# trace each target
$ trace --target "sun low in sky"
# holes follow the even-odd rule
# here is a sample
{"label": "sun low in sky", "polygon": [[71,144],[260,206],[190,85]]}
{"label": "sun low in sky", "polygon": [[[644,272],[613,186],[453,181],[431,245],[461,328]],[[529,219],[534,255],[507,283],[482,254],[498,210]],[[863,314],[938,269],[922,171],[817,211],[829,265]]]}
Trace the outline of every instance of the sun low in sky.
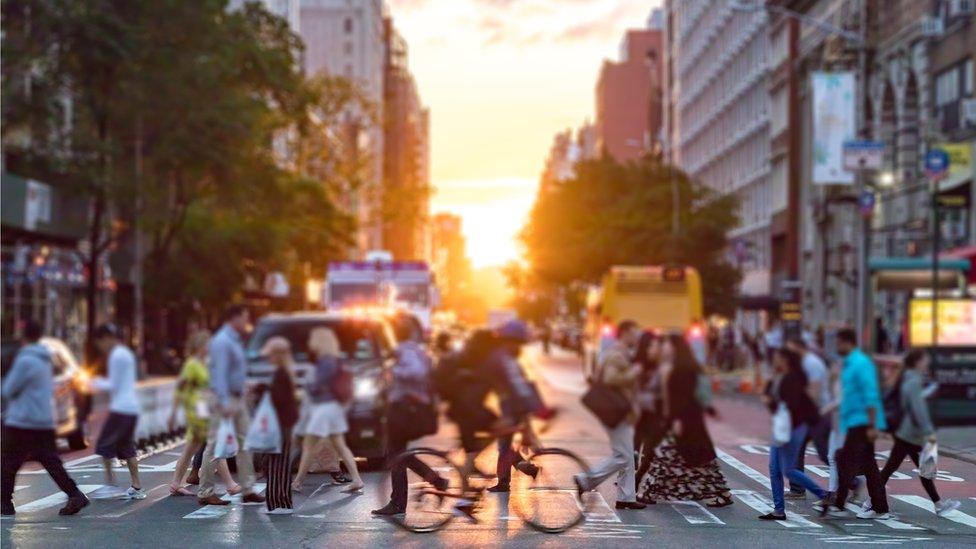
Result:
{"label": "sun low in sky", "polygon": [[390,0],[394,21],[409,44],[409,62],[424,101],[431,108],[433,211],[452,211],[462,216],[469,254],[475,266],[501,265],[520,256],[516,238],[532,205],[547,152],[555,133],[592,119],[595,82],[603,58],[616,59],[625,29],[645,27],[649,12],[661,2],[642,0],[597,1],[579,0]]}

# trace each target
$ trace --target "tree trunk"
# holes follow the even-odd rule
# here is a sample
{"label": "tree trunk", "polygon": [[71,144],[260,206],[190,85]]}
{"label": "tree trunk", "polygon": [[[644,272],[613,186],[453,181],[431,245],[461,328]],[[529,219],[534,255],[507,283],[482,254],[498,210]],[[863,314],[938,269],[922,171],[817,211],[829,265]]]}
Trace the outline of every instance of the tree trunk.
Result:
{"label": "tree trunk", "polygon": [[94,198],[92,220],[89,229],[90,250],[86,262],[88,273],[85,298],[87,307],[86,316],[86,337],[85,351],[86,361],[90,364],[96,360],[93,337],[93,333],[98,321],[98,314],[100,275],[99,263],[103,252],[101,244],[103,219],[105,207],[105,198],[103,192],[96,192]]}

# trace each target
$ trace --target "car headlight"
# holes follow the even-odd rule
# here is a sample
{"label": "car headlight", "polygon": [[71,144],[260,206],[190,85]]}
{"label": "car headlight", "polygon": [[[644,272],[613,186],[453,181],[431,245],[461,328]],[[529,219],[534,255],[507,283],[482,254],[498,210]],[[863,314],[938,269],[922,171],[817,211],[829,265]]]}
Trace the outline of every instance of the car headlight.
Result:
{"label": "car headlight", "polygon": [[378,396],[380,389],[377,379],[373,378],[360,378],[354,380],[354,384],[353,388],[354,392],[354,398],[358,400],[372,399]]}

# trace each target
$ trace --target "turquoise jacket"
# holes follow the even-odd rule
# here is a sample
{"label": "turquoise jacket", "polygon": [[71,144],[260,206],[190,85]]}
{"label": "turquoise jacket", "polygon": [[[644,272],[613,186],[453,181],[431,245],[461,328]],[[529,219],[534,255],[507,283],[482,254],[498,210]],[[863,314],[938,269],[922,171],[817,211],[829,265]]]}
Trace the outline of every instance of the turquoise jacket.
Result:
{"label": "turquoise jacket", "polygon": [[839,412],[839,422],[841,433],[846,433],[848,429],[858,427],[867,426],[869,422],[868,409],[875,408],[876,428],[883,431],[886,427],[877,370],[875,364],[861,349],[856,348],[844,358],[841,376],[841,400]]}

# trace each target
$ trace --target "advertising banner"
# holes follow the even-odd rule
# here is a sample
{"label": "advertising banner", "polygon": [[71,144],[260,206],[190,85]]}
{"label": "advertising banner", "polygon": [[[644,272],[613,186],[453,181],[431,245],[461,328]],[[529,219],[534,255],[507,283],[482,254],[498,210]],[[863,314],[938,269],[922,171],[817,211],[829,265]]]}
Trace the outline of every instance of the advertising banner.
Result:
{"label": "advertising banner", "polygon": [[854,174],[844,167],[844,143],[854,139],[856,134],[855,91],[855,78],[853,72],[847,72],[816,72],[812,73],[813,123],[812,179],[813,184],[826,185],[842,184],[849,185],[854,183]]}

